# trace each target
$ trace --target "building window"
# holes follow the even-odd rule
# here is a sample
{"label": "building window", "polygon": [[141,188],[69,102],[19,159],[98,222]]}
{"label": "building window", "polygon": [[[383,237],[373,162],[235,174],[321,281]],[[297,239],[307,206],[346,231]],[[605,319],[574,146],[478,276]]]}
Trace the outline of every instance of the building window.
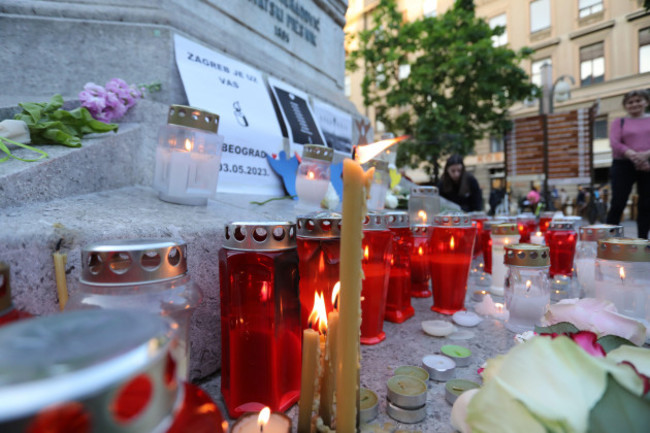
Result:
{"label": "building window", "polygon": [[541,30],[549,28],[551,26],[550,11],[550,0],[537,0],[530,3],[530,22],[531,27],[530,32],[534,33]]}
{"label": "building window", "polygon": [[598,118],[594,120],[593,127],[593,139],[608,139],[608,121],[606,117],[602,118]]}
{"label": "building window", "polygon": [[499,46],[503,46],[507,44],[507,27],[506,14],[503,14],[496,16],[489,20],[489,24],[492,29],[499,26],[504,27],[503,35],[496,35],[492,36],[492,40],[493,46],[497,47]]}
{"label": "building window", "polygon": [[585,86],[602,82],[604,81],[605,64],[604,57],[604,46],[602,42],[580,48],[580,68],[581,86]]}
{"label": "building window", "polygon": [[639,73],[650,72],[650,27],[648,27],[639,31]]}
{"label": "building window", "polygon": [[504,149],[504,140],[503,136],[490,136],[490,152],[493,153],[498,152],[502,152]]}
{"label": "building window", "polygon": [[552,66],[551,57],[542,59],[532,62],[531,69],[531,82],[539,87],[542,87],[542,66],[547,63]]}
{"label": "building window", "polygon": [[579,0],[579,18],[583,18],[588,16],[603,11],[603,4],[602,0]]}
{"label": "building window", "polygon": [[437,14],[437,0],[424,0],[422,4],[423,15],[426,17],[435,17]]}
{"label": "building window", "polygon": [[345,75],[344,80],[344,92],[345,96],[349,98],[351,95],[351,76],[347,75]]}

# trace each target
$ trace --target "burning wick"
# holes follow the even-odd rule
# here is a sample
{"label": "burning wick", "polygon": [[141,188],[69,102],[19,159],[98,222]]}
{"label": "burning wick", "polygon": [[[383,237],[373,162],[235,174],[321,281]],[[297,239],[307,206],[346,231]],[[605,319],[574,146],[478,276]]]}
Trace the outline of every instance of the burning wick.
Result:
{"label": "burning wick", "polygon": [[420,210],[418,213],[418,217],[421,218],[423,223],[426,223],[427,219],[427,214],[424,210]]}
{"label": "burning wick", "polygon": [[624,283],[626,276],[625,272],[624,267],[620,267],[619,272],[619,273],[622,283]]}
{"label": "burning wick", "polygon": [[314,302],[314,306],[308,318],[308,327],[313,328],[311,327],[316,326],[318,331],[321,335],[326,335],[327,331],[327,316],[324,298],[324,296],[322,292],[318,293],[315,293]]}
{"label": "burning wick", "polygon": [[311,180],[315,178],[315,176],[313,172],[309,171],[307,174],[307,178]]}
{"label": "burning wick", "polygon": [[525,284],[526,286],[526,291],[529,292],[532,284],[530,280],[527,280]]}
{"label": "burning wick", "polygon": [[260,429],[260,433],[264,432],[264,427],[268,422],[270,418],[270,408],[268,407],[264,407],[260,412],[258,418],[258,425]]}
{"label": "burning wick", "polygon": [[185,148],[187,151],[191,151],[193,147],[193,146],[192,142],[188,139],[186,139],[185,142]]}

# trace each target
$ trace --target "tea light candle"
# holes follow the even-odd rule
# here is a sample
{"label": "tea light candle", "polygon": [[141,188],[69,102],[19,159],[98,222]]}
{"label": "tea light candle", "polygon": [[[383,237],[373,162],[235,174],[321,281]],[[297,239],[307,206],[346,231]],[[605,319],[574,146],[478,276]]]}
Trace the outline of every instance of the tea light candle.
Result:
{"label": "tea light candle", "polygon": [[471,351],[464,347],[456,345],[445,345],[440,348],[442,353],[450,358],[455,362],[457,367],[464,367],[469,365],[471,357]]}
{"label": "tea light candle", "polygon": [[450,358],[443,355],[426,355],[422,360],[424,368],[427,370],[432,380],[439,381],[446,381],[454,377],[456,363]]}
{"label": "tea light candle", "polygon": [[388,415],[392,418],[401,423],[411,424],[421,422],[426,416],[426,405],[422,405],[421,407],[413,409],[405,409],[398,406],[394,404],[388,399],[386,410]]}
{"label": "tea light candle", "polygon": [[536,233],[530,235],[530,243],[534,244],[543,245],[544,245],[544,235],[541,231],[537,231]]}
{"label": "tea light candle", "polygon": [[427,371],[422,368],[415,366],[401,366],[394,370],[394,375],[407,375],[415,377],[421,380],[426,383],[429,379],[429,375]]}
{"label": "tea light candle", "polygon": [[449,322],[441,320],[431,320],[427,321],[423,321],[421,324],[423,331],[429,335],[437,337],[445,337],[453,333],[455,329],[453,325]]}
{"label": "tea light candle", "polygon": [[472,295],[472,299],[477,302],[482,302],[484,297],[489,293],[485,290],[481,290],[479,291],[474,291]]}
{"label": "tea light candle", "polygon": [[480,388],[480,385],[474,382],[468,380],[460,379],[453,379],[446,382],[445,387],[446,391],[444,396],[449,404],[453,405],[457,398],[464,392],[471,389],[476,389]]}
{"label": "tea light candle", "polygon": [[468,327],[472,327],[478,325],[482,320],[476,313],[469,311],[458,311],[452,315],[452,319],[457,325]]}
{"label": "tea light candle", "polygon": [[413,409],[418,408],[426,403],[427,387],[426,383],[416,377],[408,375],[397,375],[390,378],[387,383],[387,396],[391,403],[405,409]]}
{"label": "tea light candle", "polygon": [[232,427],[231,433],[291,433],[291,419],[286,415],[279,413],[271,413],[269,407],[263,409],[260,413],[248,413],[242,416]]}
{"label": "tea light candle", "polygon": [[377,417],[378,413],[378,397],[373,391],[366,388],[360,388],[360,423],[369,423]]}

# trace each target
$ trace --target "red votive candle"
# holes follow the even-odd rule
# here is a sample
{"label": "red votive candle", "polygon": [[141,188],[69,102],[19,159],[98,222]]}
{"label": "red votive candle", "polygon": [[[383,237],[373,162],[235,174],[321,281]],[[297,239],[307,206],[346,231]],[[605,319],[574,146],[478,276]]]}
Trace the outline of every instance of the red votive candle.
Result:
{"label": "red votive candle", "polygon": [[299,399],[301,368],[301,336],[298,267],[295,225],[289,222],[233,222],[225,226],[225,238],[219,256],[219,270],[221,299],[222,365],[221,389],[230,417],[235,418],[246,412],[258,412],[266,406],[275,411],[285,411]]}
{"label": "red votive candle", "polygon": [[556,219],[550,222],[548,231],[545,234],[545,242],[550,250],[550,267],[549,272],[552,277],[556,275],[563,275],[571,277],[573,273],[574,256],[577,242],[577,234],[574,229],[573,222],[569,220],[560,219]]}
{"label": "red votive candle", "polygon": [[409,225],[409,216],[407,212],[403,211],[388,211],[383,213],[387,219],[387,223],[392,235],[392,256],[390,262],[390,267],[385,319],[395,323],[402,323],[414,315],[414,309],[411,304],[411,271],[410,258],[413,242]]}
{"label": "red votive candle", "polygon": [[314,299],[315,293],[323,293],[327,315],[333,310],[332,290],[339,280],[340,232],[341,214],[329,212],[318,212],[297,217],[297,251],[299,259],[301,319],[302,329],[306,329],[308,325],[308,318],[314,306]]}
{"label": "red votive candle", "polygon": [[386,301],[389,277],[389,268],[392,255],[392,234],[387,225],[386,217],[378,214],[370,214],[364,221],[362,247],[363,251],[362,268],[364,278],[362,283],[361,304],[362,314],[360,343],[370,345],[379,343],[385,339],[385,334],[383,330],[383,324],[386,307]]}
{"label": "red votive candle", "polygon": [[412,225],[411,230],[413,241],[413,246],[411,250],[411,293],[412,297],[421,298],[429,298],[432,294],[430,289],[431,271],[429,260],[429,245],[433,227],[425,225]]}
{"label": "red votive candle", "polygon": [[14,308],[11,295],[10,276],[10,266],[0,261],[0,326],[4,325],[23,319],[31,318],[32,314]]}
{"label": "red votive candle", "polygon": [[540,215],[539,224],[539,229],[542,233],[546,233],[546,232],[549,228],[551,222],[555,213],[556,212],[544,212]]}
{"label": "red votive candle", "polygon": [[484,264],[484,272],[491,274],[492,272],[492,248],[491,229],[492,221],[488,220],[483,221],[482,230],[479,232],[477,232],[477,241],[480,238],[481,245]]}
{"label": "red votive candle", "polygon": [[473,255],[473,259],[479,258],[483,253],[483,240],[484,238],[480,236],[484,230],[484,226],[485,222],[489,220],[488,216],[482,212],[473,212],[469,214],[473,225],[477,230],[477,236],[476,240],[474,244]]}
{"label": "red votive candle", "polygon": [[433,234],[430,245],[432,286],[433,290],[433,303],[432,310],[443,314],[452,314],[464,308],[464,303],[476,232],[476,228],[472,226],[469,216],[465,215],[439,215],[434,218]]}
{"label": "red votive candle", "polygon": [[520,243],[530,243],[530,235],[536,231],[537,227],[537,222],[534,214],[530,213],[524,213],[517,216],[517,225],[518,231],[520,235]]}

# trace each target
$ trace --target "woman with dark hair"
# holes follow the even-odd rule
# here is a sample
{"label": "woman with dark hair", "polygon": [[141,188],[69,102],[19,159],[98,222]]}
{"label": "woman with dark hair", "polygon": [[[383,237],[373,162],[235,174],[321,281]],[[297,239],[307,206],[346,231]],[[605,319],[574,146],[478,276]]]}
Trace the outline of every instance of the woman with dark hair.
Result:
{"label": "woman with dark hair", "polygon": [[647,240],[650,227],[650,116],[646,111],[650,103],[650,97],[645,91],[635,90],[625,94],[622,103],[627,115],[626,117],[618,118],[612,122],[610,130],[610,143],[613,159],[610,174],[612,195],[610,208],[607,218],[607,224],[619,224],[630,193],[636,182],[638,196],[637,219],[637,237]]}
{"label": "woman with dark hair", "polygon": [[442,197],[459,205],[463,211],[467,212],[483,210],[481,189],[475,177],[470,173],[466,172],[462,156],[455,154],[448,158],[444,168],[444,171],[438,184],[439,193]]}

